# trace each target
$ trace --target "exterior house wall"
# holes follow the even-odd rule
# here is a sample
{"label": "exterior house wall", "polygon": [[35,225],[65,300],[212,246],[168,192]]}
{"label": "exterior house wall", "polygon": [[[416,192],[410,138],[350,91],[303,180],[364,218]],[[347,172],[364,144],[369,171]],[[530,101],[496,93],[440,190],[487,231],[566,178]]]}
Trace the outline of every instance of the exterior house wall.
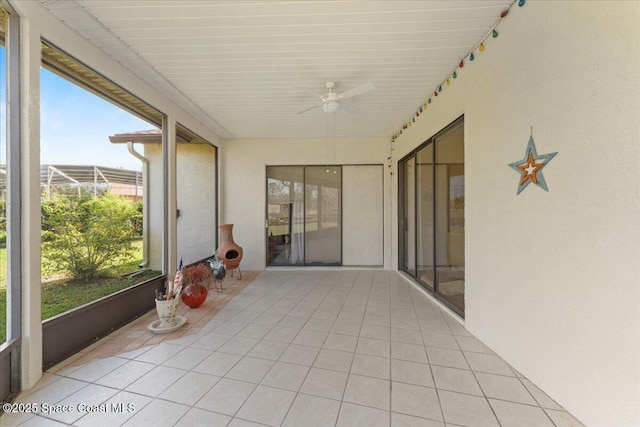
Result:
{"label": "exterior house wall", "polygon": [[[527,2],[524,8],[514,7],[498,29],[500,37],[486,41],[486,50],[457,70],[458,77],[429,105],[429,109],[396,141],[398,159],[462,114],[465,118],[466,278],[466,328],[588,426],[640,426],[640,236],[640,144],[640,77],[640,4],[636,2]],[[549,192],[532,184],[516,196],[519,175],[507,165],[523,158],[532,127],[538,154],[559,152],[543,171]]]}
{"label": "exterior house wall", "polygon": [[153,270],[162,271],[163,263],[163,246],[164,222],[164,203],[163,167],[162,144],[144,144],[144,154],[149,162],[149,169],[148,174],[149,180],[148,189],[145,196],[149,197],[148,203],[149,207],[148,251],[149,268]]}
{"label": "exterior house wall", "polygon": [[180,213],[177,219],[177,258],[183,258],[185,265],[213,255],[217,247],[216,236],[217,223],[215,202],[216,180],[215,147],[207,144],[177,144],[177,207]]}
{"label": "exterior house wall", "polygon": [[[178,261],[182,258],[185,265],[213,255],[216,248],[216,227],[215,192],[216,188],[215,147],[205,144],[178,144],[176,150],[177,208],[180,212],[176,225],[177,247],[176,252]],[[144,155],[149,161],[149,207],[150,211],[149,226],[149,253],[150,269],[162,270],[162,242],[164,226],[164,214],[162,148],[160,144],[144,144]],[[168,266],[168,272],[174,272],[178,264]]]}
{"label": "exterior house wall", "polygon": [[[221,152],[221,223],[234,223],[234,240],[243,248],[244,252],[241,268],[249,270],[263,270],[266,264],[265,219],[266,193],[266,165],[325,165],[327,161],[327,141],[323,139],[302,139],[298,140],[278,139],[249,139],[247,140],[226,140],[225,148]],[[330,164],[346,165],[365,164],[386,164],[389,153],[389,138],[376,138],[342,139],[338,138],[330,142],[330,148]],[[389,268],[391,256],[389,245],[389,230],[390,208],[389,195],[390,175],[384,166],[384,217],[383,224],[371,224],[370,227],[384,227],[384,240],[387,244],[384,250],[384,265]],[[380,191],[376,186],[369,191]]]}

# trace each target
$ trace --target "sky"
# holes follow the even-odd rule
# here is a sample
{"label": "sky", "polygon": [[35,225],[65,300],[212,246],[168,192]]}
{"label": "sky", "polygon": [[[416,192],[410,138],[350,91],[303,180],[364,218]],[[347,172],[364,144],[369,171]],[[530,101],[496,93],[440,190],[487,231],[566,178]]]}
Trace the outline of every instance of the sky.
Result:
{"label": "sky", "polygon": [[[126,144],[110,144],[108,137],[113,134],[152,129],[154,126],[64,79],[46,70],[41,67],[41,164],[58,164],[91,165],[138,170],[142,168],[141,162],[128,152]],[[135,150],[142,151],[141,147],[137,145]]]}
{"label": "sky", "polygon": [[[66,80],[46,70],[41,67],[41,164],[95,165],[96,166],[122,168],[130,170],[142,170],[141,161],[132,156],[128,151],[126,144],[110,144],[108,137],[114,134],[153,129],[154,126]],[[6,163],[6,85],[0,83],[0,165]],[[6,62],[5,49],[0,45],[0,81],[6,82]],[[143,152],[139,143],[135,145],[136,151]]]}
{"label": "sky", "polygon": [[[132,170],[142,170],[142,163],[130,154],[126,144],[111,144],[108,137],[113,134],[153,129],[154,126],[51,72],[40,68],[40,164],[85,165],[120,168]],[[6,164],[6,86],[0,83],[0,164]],[[0,82],[6,82],[6,50],[0,45]],[[141,144],[136,144],[136,150],[142,152]]]}

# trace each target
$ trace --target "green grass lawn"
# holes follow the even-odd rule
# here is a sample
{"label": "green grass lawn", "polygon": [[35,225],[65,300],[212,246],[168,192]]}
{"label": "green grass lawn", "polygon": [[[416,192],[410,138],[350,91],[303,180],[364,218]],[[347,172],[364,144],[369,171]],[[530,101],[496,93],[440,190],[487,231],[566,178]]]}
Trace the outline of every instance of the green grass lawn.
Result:
{"label": "green grass lawn", "polygon": [[[66,278],[61,278],[47,281],[42,283],[42,320],[46,319],[113,293],[160,274],[159,272],[147,271],[130,279],[124,276],[137,270],[142,258],[142,240],[134,242],[135,250],[129,261],[115,268],[107,269],[101,272],[101,277],[90,283],[83,282],[81,283],[73,282]],[[4,342],[6,330],[6,248],[0,248],[0,343]]]}

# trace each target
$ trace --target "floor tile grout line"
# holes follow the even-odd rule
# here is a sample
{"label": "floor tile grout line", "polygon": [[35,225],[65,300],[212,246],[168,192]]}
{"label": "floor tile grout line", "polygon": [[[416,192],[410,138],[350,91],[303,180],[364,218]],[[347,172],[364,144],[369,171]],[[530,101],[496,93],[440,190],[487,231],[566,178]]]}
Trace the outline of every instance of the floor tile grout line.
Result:
{"label": "floor tile grout line", "polygon": [[[482,392],[484,397],[496,418],[500,424],[500,421],[495,410],[491,404],[488,397],[485,391],[477,377],[477,373],[482,373],[491,375],[495,375],[499,376],[499,374],[490,373],[474,370],[472,367],[471,371]],[[508,376],[504,375],[504,377],[509,378],[515,378],[528,394],[537,405],[538,408],[542,409],[539,403],[532,394],[530,390],[524,384],[521,379],[516,376]],[[495,398],[492,399],[500,400],[512,403],[520,404],[524,404],[524,403]],[[467,356],[463,350],[462,352],[463,356],[471,368],[471,365],[468,360]],[[509,369],[513,372],[513,370],[509,365]],[[533,405],[527,405],[530,406],[535,406]]]}
{"label": "floor tile grout line", "polygon": [[[97,385],[101,386],[101,385],[93,383],[89,383],[87,386],[83,387],[75,392],[69,395],[63,399],[55,403],[59,404],[64,400],[68,398],[74,394],[80,391],[89,387],[89,385]],[[113,389],[118,391],[112,396],[107,398],[103,401],[100,402],[99,405],[106,403],[109,400],[114,396],[121,390],[117,389]],[[79,418],[72,422],[72,425],[76,423],[81,419],[90,414],[90,412],[80,416]],[[62,422],[54,418],[45,417],[43,416],[45,418],[52,419],[57,422]]]}
{"label": "floor tile grout line", "polygon": [[[236,418],[236,416],[242,407],[251,397],[255,392],[260,385],[262,385],[265,387],[275,388],[277,387],[273,387],[262,384],[262,381],[264,381],[264,379],[268,374],[268,372],[261,378],[260,383],[257,384],[251,394],[245,399],[243,403],[238,409],[235,413],[232,419],[235,418]],[[288,408],[284,418],[283,419],[283,423],[291,408],[299,392],[300,391],[296,391],[296,395],[289,406],[289,408]],[[306,376],[305,375],[305,380],[303,380],[303,385],[304,383],[304,382],[308,376],[308,375],[311,371],[313,364],[317,358],[317,354],[313,361],[311,366],[308,367],[309,369]],[[268,360],[274,362],[273,363],[273,364],[269,371],[270,372],[273,367],[280,359],[279,357],[277,361]],[[286,297],[287,294],[293,291],[293,288],[292,290],[283,296],[280,300],[281,300]],[[289,313],[299,304],[296,304],[297,305],[293,307],[286,313]],[[306,293],[305,296],[309,294],[317,284],[315,286],[309,290],[310,291]],[[302,327],[298,329],[298,334],[302,331],[303,327]],[[293,346],[293,339],[291,343],[287,343],[289,348],[292,344]],[[271,330],[276,327],[277,323],[270,329]],[[233,366],[235,366],[243,359],[241,359]],[[248,356],[244,354],[243,358]],[[251,348],[253,349],[257,343]],[[231,371],[232,367],[227,373]],[[263,339],[261,339],[257,342],[259,342]],[[300,387],[299,390],[302,386],[302,383]],[[210,387],[213,388],[214,386]],[[302,300],[301,298],[300,302]],[[227,377],[222,377],[225,378]],[[241,419],[243,418],[238,418]],[[302,298],[304,298],[303,296]],[[269,359],[265,359],[267,360]],[[282,363],[284,363],[283,361]],[[284,316],[283,317],[284,319]],[[305,323],[306,325],[306,322]],[[236,335],[237,337],[237,334]],[[296,335],[297,337],[297,334]],[[295,341],[295,338],[294,339]],[[324,344],[324,341],[323,342]],[[318,353],[319,355],[319,352]],[[204,398],[204,395],[203,396]]]}
{"label": "floor tile grout line", "polygon": [[[305,374],[305,378],[302,382],[300,386],[296,392],[296,394],[290,404],[282,420],[282,421],[281,425],[285,421],[293,405],[297,398],[300,389],[308,377],[308,376],[311,371],[312,367],[316,360],[319,353],[319,350],[318,353],[314,359],[311,364],[312,365],[307,368],[309,368],[306,375]],[[262,383],[263,380],[264,382],[264,378],[268,375],[268,371],[263,378],[262,378],[260,383],[258,384],[254,390],[251,395],[249,395],[242,405],[238,410],[236,413],[237,414],[245,403],[250,399],[253,394]],[[298,303],[287,312],[288,313],[289,313],[298,306],[299,303]],[[270,368],[269,373],[271,370],[280,359],[279,357],[278,360],[274,362],[273,366]],[[297,335],[296,333],[296,337],[303,329],[304,327],[304,323],[303,326],[300,328],[299,329]],[[292,346],[290,345],[293,345],[293,341],[295,341],[295,336],[291,343],[288,343],[288,348]],[[309,290],[310,291],[306,293],[305,296],[309,294],[317,284],[315,286]],[[309,321],[310,317],[305,323],[305,324]],[[267,387],[269,387],[270,386],[264,385],[262,386]],[[282,317],[284,318],[286,315]],[[302,301],[302,299],[299,300]],[[282,356],[281,354],[280,358]],[[323,343],[324,345],[324,340]],[[286,362],[281,362],[284,363]],[[234,417],[235,419],[235,414]]]}
{"label": "floor tile grout line", "polygon": [[432,365],[430,363],[429,365],[429,371],[431,375],[433,381],[437,399],[438,399],[438,403],[442,417],[442,421],[446,424],[446,418],[444,409],[442,405],[442,400],[440,394],[440,390],[438,389],[436,381],[435,376],[433,373]]}
{"label": "floor tile grout line", "polygon": [[[358,343],[359,343],[360,338],[359,336],[356,343],[356,347],[353,352],[354,356],[352,358],[349,370],[347,373],[347,377],[344,388],[342,392],[340,403],[338,410],[338,414],[336,418],[336,425],[338,424],[344,403],[344,399],[351,375],[351,370],[352,370]],[[367,303],[368,303],[370,292],[367,296]],[[390,424],[390,415],[389,417],[389,426]]]}
{"label": "floor tile grout line", "polygon": [[[392,419],[392,412],[394,407],[393,378],[394,377],[393,372],[393,364],[392,360],[393,360],[391,352],[392,352],[392,344],[391,338],[392,330],[391,311],[390,314],[390,337],[389,343],[390,341],[389,374],[389,425],[391,425]],[[389,299],[391,299],[391,291],[389,285]],[[389,282],[390,285],[390,279]]]}
{"label": "floor tile grout line", "polygon": [[[409,320],[413,319],[417,324],[419,330],[422,337],[422,344],[407,343],[394,341],[390,335],[388,342],[391,349],[395,343],[396,344],[403,343],[401,344],[415,345],[424,348],[427,359],[426,365],[427,363],[429,366],[429,371],[433,379],[435,378],[433,374],[433,367],[437,366],[448,369],[454,369],[460,371],[471,371],[474,379],[478,385],[482,394],[482,396],[452,390],[440,389],[434,381],[434,385],[440,408],[441,413],[444,421],[444,412],[440,392],[444,391],[460,395],[465,395],[475,397],[482,397],[489,406],[496,420],[500,425],[500,421],[495,410],[488,399],[519,405],[524,405],[528,407],[537,408],[541,409],[546,414],[544,415],[554,423],[549,414],[550,408],[544,407],[540,404],[539,400],[535,397],[532,391],[524,382],[524,380],[530,381],[525,376],[519,375],[512,367],[507,364],[510,370],[515,376],[503,373],[489,372],[482,370],[472,368],[469,362],[468,355],[473,354],[482,354],[500,359],[494,352],[489,353],[472,349],[471,351],[467,350],[463,350],[460,346],[460,342],[467,337],[478,339],[471,335],[457,334],[453,331],[449,322],[445,321],[449,330],[449,332],[442,335],[452,336],[458,346],[458,349],[452,349],[442,348],[446,350],[458,351],[462,354],[465,361],[469,367],[469,369],[452,366],[447,366],[439,365],[433,361],[431,359],[426,349],[431,347],[435,348],[441,348],[441,347],[427,345],[427,343],[423,335],[426,331],[424,327],[424,324],[433,320],[427,316],[420,316],[421,312],[423,315],[425,310],[419,307],[416,302],[416,294],[412,292],[401,291],[397,292],[393,291],[391,282],[389,279],[390,275],[386,275],[387,283],[381,285],[379,278],[375,274],[367,275],[367,279],[366,283],[360,280],[357,276],[362,274],[361,273],[350,279],[348,284],[349,288],[348,292],[334,292],[340,288],[342,282],[339,276],[344,276],[344,274],[333,276],[330,281],[326,279],[327,276],[324,272],[321,276],[315,277],[313,285],[305,285],[305,292],[302,294],[298,294],[295,286],[305,283],[308,279],[298,278],[292,282],[293,279],[289,278],[289,280],[283,283],[292,283],[292,286],[285,287],[281,283],[278,288],[283,291],[274,302],[270,303],[269,306],[271,308],[275,307],[281,309],[282,315],[277,322],[270,325],[269,331],[273,330],[281,322],[287,318],[287,316],[291,316],[293,311],[302,307],[301,313],[305,311],[304,309],[309,306],[304,304],[305,299],[310,295],[313,295],[312,303],[313,311],[309,311],[309,314],[302,315],[307,319],[304,322],[294,328],[297,332],[290,342],[282,342],[287,345],[287,348],[291,347],[298,336],[305,331],[305,327],[313,317],[313,315],[321,310],[335,311],[336,315],[332,317],[331,326],[328,332],[324,331],[318,331],[326,334],[320,345],[315,344],[313,345],[308,345],[308,343],[296,344],[317,349],[317,352],[311,362],[311,365],[300,365],[308,368],[307,372],[300,386],[295,392],[295,396],[288,408],[283,421],[285,420],[291,410],[296,398],[301,394],[309,394],[310,396],[314,396],[313,394],[305,393],[301,391],[302,386],[307,379],[317,360],[320,354],[323,349],[330,349],[324,346],[328,336],[332,333],[331,331],[336,323],[341,317],[341,313],[354,313],[354,316],[343,316],[342,321],[351,322],[351,319],[356,319],[358,315],[361,320],[360,325],[360,329],[365,325],[365,319],[368,313],[367,310],[374,294],[378,297],[381,291],[385,292],[389,303],[386,308],[386,313],[388,314],[390,334],[393,328],[393,318],[394,310],[396,311],[409,301],[406,295],[410,295],[411,299],[410,300],[414,311],[415,317],[399,317],[400,320]],[[130,362],[135,361],[142,363],[148,364],[153,366],[152,370],[165,365],[166,361],[171,359],[174,356],[170,356],[164,360],[159,362],[149,362],[136,359],[152,349],[157,347],[161,344],[167,343],[165,344],[181,347],[177,354],[189,348],[197,349],[199,347],[194,347],[192,346],[196,341],[187,344],[181,343],[173,343],[172,340],[167,340],[157,343],[148,345],[140,354],[136,354],[136,358],[131,359],[126,357],[122,357],[122,353],[100,359],[93,360],[84,364],[76,366],[75,369],[76,370],[95,362],[99,360],[102,360],[110,358],[115,358],[122,359],[124,362],[120,365],[110,370],[94,380],[90,381],[71,377],[66,375],[72,375],[74,371],[64,372],[65,366],[54,372],[46,372],[53,377],[57,377],[57,378],[42,386],[43,389],[47,385],[52,384],[63,378],[86,383],[87,384],[60,400],[61,401],[76,393],[80,392],[91,384],[94,384],[101,387],[109,388],[116,391],[116,395],[120,392],[132,393],[138,395],[143,396],[149,399],[149,403],[155,400],[160,400],[167,401],[186,406],[192,408],[196,408],[196,404],[201,400],[203,396],[207,394],[221,379],[226,378],[223,374],[222,378],[217,376],[219,380],[208,388],[202,396],[192,405],[186,405],[167,399],[159,397],[162,393],[170,388],[188,373],[198,371],[192,371],[202,362],[207,359],[205,358],[197,364],[189,369],[176,368],[185,372],[168,386],[159,394],[156,396],[151,396],[126,390],[126,387],[121,389],[116,387],[108,386],[96,383],[101,379]],[[527,390],[528,396],[530,396],[535,404],[518,402],[502,398],[495,398],[493,397],[489,398],[486,394],[485,390],[478,379],[478,374],[492,375],[497,377],[508,378],[517,378],[519,384]],[[355,361],[355,357],[359,354],[365,354],[363,353],[358,353],[358,346],[363,338],[361,329],[356,336],[355,334],[356,342],[356,346],[354,350],[347,353],[353,354],[349,366],[349,372],[347,372],[347,381],[342,392],[336,423],[337,423],[343,405],[350,376],[355,374],[352,372]],[[266,376],[280,359],[284,353],[283,351],[276,360],[268,358],[258,357],[258,358],[272,362],[272,366],[266,374],[262,376],[258,384],[249,381],[237,380],[235,381],[243,381],[251,384],[254,388],[250,396],[251,396],[260,385],[276,389],[287,390],[294,393],[294,391],[286,389],[282,389],[279,387],[270,386],[262,383],[262,382]],[[403,384],[415,385],[417,384],[405,383],[402,381],[395,381],[392,374],[392,367],[394,358],[389,353],[389,366],[390,378],[389,376],[390,393],[389,408],[388,410],[390,414],[394,413],[393,408],[393,393],[392,391],[394,382],[402,383]],[[244,338],[252,338],[257,340],[245,354],[241,354],[220,352],[221,353],[237,356],[239,357],[238,361],[227,371],[227,373],[237,365],[242,360],[247,357],[257,358],[254,356],[250,356],[249,354],[260,342],[269,341],[264,338],[265,334],[261,338],[249,337]],[[251,310],[246,310],[250,305],[259,301],[264,298],[268,298],[270,293],[263,293],[261,290],[260,293],[256,294],[257,299],[247,306],[246,305],[239,309],[233,309],[237,311],[233,316],[224,320],[223,324],[232,320],[237,322],[238,320],[233,320],[235,316],[241,316],[243,312],[247,313]],[[366,298],[366,302],[363,309],[357,308],[363,305],[355,305],[348,303],[354,298],[361,298],[363,290],[366,290],[367,297]],[[254,323],[253,320],[246,320],[249,316],[242,319],[241,321],[245,323],[244,327],[238,331],[234,332],[233,335],[228,335],[232,338],[243,337],[239,334],[250,325],[259,323]],[[294,293],[297,304],[291,305],[288,301],[283,301],[292,296]],[[224,343],[215,349],[216,350],[202,349],[212,353],[208,357],[218,352],[220,347],[225,345]],[[346,402],[356,405],[378,409],[374,406],[370,406],[351,402]],[[216,320],[214,315],[208,322],[202,326],[200,330],[210,323]],[[227,301],[227,303],[232,302],[234,298],[242,294],[236,293]],[[333,332],[337,335],[350,336],[355,336],[348,333]],[[381,379],[378,377],[371,377],[365,374],[356,374],[368,378]],[[319,369],[326,369],[330,371],[344,373],[343,371],[337,371],[330,368],[316,368]],[[399,329],[414,330],[412,327],[396,327]],[[440,316],[446,319],[447,313],[440,313]],[[205,335],[214,331],[217,327],[213,329],[213,330],[204,332]],[[559,407],[558,411],[566,412],[563,408],[558,405]],[[58,374],[57,371],[61,371],[65,374]],[[338,301],[340,303],[339,307],[335,305]],[[324,302],[327,302],[327,306],[323,307]],[[421,386],[419,387],[432,388],[428,386]],[[284,302],[284,304],[278,305],[279,302]],[[242,403],[244,405],[249,397]],[[181,337],[173,339],[175,340],[180,339],[183,337]],[[81,419],[86,415],[82,415],[79,419]],[[412,414],[407,414],[405,415],[416,416]],[[292,327],[290,324],[285,327]],[[39,389],[34,389],[33,392],[37,391]],[[316,397],[327,398],[322,396],[318,396]],[[265,313],[270,309],[265,309]],[[399,325],[404,325],[406,324],[399,323]],[[321,297],[321,299],[314,298],[317,297]],[[429,333],[434,333],[433,331],[429,331]],[[370,355],[376,357],[380,357],[378,354],[378,356]],[[423,362],[414,362],[418,364]],[[111,398],[108,398],[104,401],[107,401]],[[402,414],[405,412],[396,412]],[[247,289],[246,285],[243,289]],[[247,294],[251,294],[251,292],[247,292]],[[395,309],[394,306],[394,300],[395,302]],[[265,284],[260,286],[266,286]],[[278,342],[277,340],[272,342]],[[137,350],[131,350],[132,352]],[[397,360],[403,360],[402,358]],[[204,408],[198,408],[205,410]],[[406,325],[411,325],[407,323]],[[185,337],[189,335],[184,335]],[[458,337],[460,335],[460,340]],[[137,378],[134,382],[138,380]],[[544,396],[544,392],[542,392]]]}
{"label": "floor tile grout line", "polygon": [[490,409],[497,423],[501,426],[502,424],[499,419],[495,410],[491,404],[490,403],[485,391],[480,383],[480,381],[478,381],[476,373],[472,370],[473,375],[476,380],[477,383],[483,394],[484,401],[486,402]]}
{"label": "floor tile grout line", "polygon": [[[124,389],[120,389],[99,384],[94,382],[97,381],[122,366],[121,364],[98,378],[93,382],[88,383],[98,385],[102,387],[111,388],[119,391],[115,393],[117,394],[119,392],[126,392],[136,394],[147,397],[151,399],[150,403],[154,400],[164,400],[160,398],[161,393],[156,396],[145,395],[141,393],[137,393],[126,390],[126,386]],[[151,372],[161,366],[165,366],[162,364],[173,357],[170,356],[164,360],[157,363],[149,362],[142,361],[134,359],[127,360],[127,359],[123,358],[128,361],[123,364],[124,365],[130,361],[135,360],[142,363],[147,363],[156,366],[148,372]],[[179,369],[186,372],[183,374],[163,390],[164,392],[170,388],[189,372],[192,370],[187,370]],[[139,357],[148,351],[153,347],[155,348],[164,343],[164,341],[152,346],[136,357]],[[175,345],[184,348],[177,353],[179,353],[190,346],[182,346],[175,344],[171,344],[171,342],[166,342],[166,344],[171,345]],[[127,386],[128,387],[140,379],[140,377]],[[77,420],[75,422],[87,415],[85,414]],[[83,381],[75,378],[70,378],[79,381]],[[144,409],[148,404],[148,403],[143,406]],[[105,402],[110,399],[108,397]],[[181,404],[177,402],[173,402],[173,403]],[[210,387],[213,388],[214,384]],[[133,416],[129,418],[130,420]],[[86,388],[87,386],[82,388]]]}
{"label": "floor tile grout line", "polygon": [[[118,391],[112,396],[104,401],[103,403],[107,402],[120,393],[124,392],[131,393],[122,389],[119,389],[113,388]],[[153,397],[137,394],[144,397],[150,398],[151,399],[140,408],[140,411],[150,404],[154,399]],[[138,411],[135,412],[130,414],[132,415],[127,418],[127,419],[120,424],[120,425],[124,424],[130,420],[134,416],[135,416]],[[74,424],[81,420],[81,419],[91,415],[91,413],[87,413],[74,422]],[[138,393],[134,393],[132,394],[136,394]],[[103,386],[106,387],[108,386]]]}
{"label": "floor tile grout line", "polygon": [[[92,346],[96,346],[91,351],[85,352],[79,352],[82,353],[87,354],[99,348],[100,347],[96,345],[101,341],[106,340],[101,345],[108,341],[112,339],[113,337],[112,335],[108,335],[110,336],[105,337],[101,340],[93,344],[89,347],[87,348],[91,348]],[[145,313],[145,315],[141,316],[137,319],[132,322],[134,325],[135,323],[137,327],[138,325],[137,324],[141,322],[141,320],[145,317],[150,315],[148,314],[153,312],[152,311],[148,313]],[[226,294],[225,294],[223,298],[234,295],[234,291],[237,287],[237,286],[233,288],[226,288],[231,290]],[[244,287],[243,288],[249,285],[252,281],[254,277],[252,275],[247,282],[243,284],[240,284]],[[84,364],[78,366],[83,366],[92,362],[103,359],[107,357],[101,357],[87,362]],[[167,340],[164,340],[158,343],[149,343],[150,347],[152,347],[166,341]],[[116,355],[122,354],[122,350],[114,355],[110,356],[107,356],[109,357],[118,356]],[[131,326],[126,326],[123,328],[127,328],[127,330],[131,328]],[[208,311],[209,313],[215,309],[213,308]],[[146,350],[145,351],[145,352],[149,350],[150,348]],[[73,361],[69,362],[73,364]]]}
{"label": "floor tile grout line", "polygon": [[[426,347],[425,343],[423,341],[423,345]],[[325,300],[326,298],[329,294],[328,293],[325,297]],[[352,367],[353,365],[353,359],[352,361]],[[391,357],[390,359],[390,364],[391,362]],[[452,334],[452,332],[449,333]],[[372,288],[371,286],[370,289]],[[344,302],[343,305],[344,307]],[[359,336],[359,338],[360,338],[360,337]],[[355,354],[355,353],[354,352],[354,354]],[[352,369],[352,368],[351,367],[351,369]],[[346,388],[345,387],[345,389],[346,389]],[[485,397],[486,397],[486,396],[485,395]]]}

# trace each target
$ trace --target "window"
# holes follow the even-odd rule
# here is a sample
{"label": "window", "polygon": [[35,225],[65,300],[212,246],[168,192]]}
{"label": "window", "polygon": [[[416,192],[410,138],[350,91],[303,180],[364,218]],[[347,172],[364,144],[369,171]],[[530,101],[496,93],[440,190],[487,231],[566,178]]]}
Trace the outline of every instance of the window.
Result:
{"label": "window", "polygon": [[[43,66],[41,70],[41,169],[42,203],[42,316],[43,320],[159,275],[162,267],[161,252],[152,253],[144,243],[151,239],[157,247],[162,247],[162,231],[154,231],[153,223],[159,230],[164,220],[162,211],[149,209],[148,200],[153,199],[161,205],[163,181],[154,174],[149,174],[149,169],[162,170],[162,162],[153,158],[156,151],[162,152],[162,134],[158,126],[162,121],[162,115],[133,96],[48,43],[42,42]],[[148,221],[143,220],[146,214],[155,216]],[[155,137],[148,143],[143,137]],[[147,181],[144,176],[153,177]]]}

